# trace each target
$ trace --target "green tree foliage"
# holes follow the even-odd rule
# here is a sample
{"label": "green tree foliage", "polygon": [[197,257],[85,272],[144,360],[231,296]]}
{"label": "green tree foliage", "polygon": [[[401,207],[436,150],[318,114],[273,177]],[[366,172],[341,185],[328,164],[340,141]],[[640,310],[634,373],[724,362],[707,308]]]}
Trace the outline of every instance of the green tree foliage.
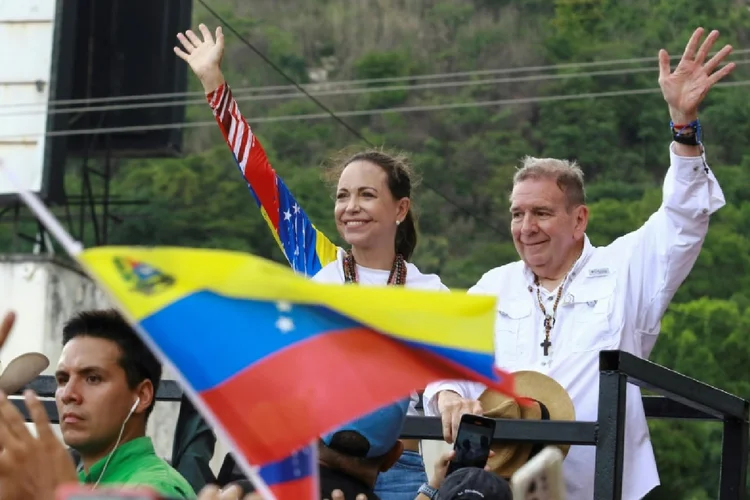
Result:
{"label": "green tree foliage", "polygon": [[[524,155],[577,159],[585,171],[591,214],[588,235],[599,246],[639,227],[661,203],[661,183],[668,164],[669,116],[657,87],[657,50],[663,47],[678,57],[695,26],[721,30],[721,40],[747,49],[750,13],[744,0],[632,0],[626,3],[610,0],[380,0],[353,2],[347,0],[214,0],[213,5],[241,34],[334,112],[361,110],[373,113],[342,118],[373,143],[407,151],[425,181],[414,197],[422,236],[414,261],[426,272],[438,272],[450,287],[468,288],[488,269],[518,259],[509,233],[508,200],[514,169]],[[701,110],[709,163],[722,184],[728,203],[714,218],[699,260],[663,320],[663,330],[652,357],[655,361],[750,399],[750,386],[744,364],[750,355],[747,339],[750,324],[750,108],[746,86],[713,89]],[[146,206],[114,209],[122,222],[112,222],[111,244],[164,244],[237,249],[276,259],[282,258],[216,127],[208,126],[185,130],[185,154],[182,158],[121,161],[112,188],[114,195],[149,200]],[[250,87],[289,84],[226,29],[227,43],[223,69],[245,113],[274,165],[318,227],[336,240],[331,192],[321,179],[322,166],[332,153],[361,141],[333,119],[308,119],[322,110],[302,94],[281,89],[250,92]],[[704,423],[653,421],[651,427],[663,484],[650,499],[716,499],[721,426]],[[189,122],[211,122],[211,112],[201,99],[186,112]],[[21,248],[10,226],[0,226],[0,251]],[[525,70],[422,79],[416,76],[521,67]],[[194,21],[216,26],[215,20],[196,3]],[[749,80],[746,66],[741,63],[728,83]],[[68,174],[71,192],[77,192],[77,166],[71,162]],[[335,81],[378,78],[382,81],[348,86]],[[434,107],[425,111],[381,112],[393,108]],[[93,228],[88,224],[85,241],[92,244]],[[22,229],[33,235],[35,225],[27,221]],[[191,76],[190,90],[201,89]]]}

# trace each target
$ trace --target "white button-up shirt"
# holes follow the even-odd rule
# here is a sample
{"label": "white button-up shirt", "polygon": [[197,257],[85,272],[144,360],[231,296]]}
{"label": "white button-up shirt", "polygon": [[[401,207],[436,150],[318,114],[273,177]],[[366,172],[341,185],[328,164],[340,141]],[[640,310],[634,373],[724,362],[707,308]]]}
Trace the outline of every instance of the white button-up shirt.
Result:
{"label": "white button-up shirt", "polygon": [[[546,374],[559,382],[568,392],[575,406],[577,421],[595,421],[598,417],[599,351],[618,349],[648,359],[660,330],[660,321],[677,289],[688,275],[698,256],[708,229],[710,215],[726,204],[721,188],[702,157],[678,157],[670,147],[671,164],[663,186],[663,203],[641,228],[616,240],[606,247],[593,247],[586,236],[583,252],[566,281],[556,315],[556,322],[550,333],[551,349],[546,358],[540,345],[544,338],[543,315],[539,307],[532,273],[521,261],[505,265],[487,272],[469,292],[496,295],[499,299],[495,329],[496,365],[506,371],[533,370]],[[627,392],[624,455],[623,500],[639,500],[660,483],[639,388],[628,383]],[[571,446],[563,467],[568,498],[582,500],[593,499],[595,463],[595,446]],[[477,399],[486,388],[480,384],[462,381],[444,381],[428,385],[423,396],[426,415],[438,415],[435,397],[440,390],[453,390],[465,398]],[[552,309],[556,290],[551,293],[543,292],[542,299],[549,314]]]}

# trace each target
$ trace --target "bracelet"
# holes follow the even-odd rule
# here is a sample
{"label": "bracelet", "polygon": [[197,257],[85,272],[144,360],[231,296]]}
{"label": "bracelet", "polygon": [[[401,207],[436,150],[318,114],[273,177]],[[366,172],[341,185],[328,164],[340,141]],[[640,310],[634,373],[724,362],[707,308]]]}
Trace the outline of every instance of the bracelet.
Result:
{"label": "bracelet", "polygon": [[688,145],[697,146],[702,144],[702,128],[700,123],[697,119],[685,125],[678,125],[670,121],[670,126],[674,141],[683,144]]}
{"label": "bracelet", "polygon": [[418,491],[418,494],[422,494],[426,496],[430,499],[433,500],[436,498],[438,491],[426,483],[425,483],[420,486],[420,487]]}

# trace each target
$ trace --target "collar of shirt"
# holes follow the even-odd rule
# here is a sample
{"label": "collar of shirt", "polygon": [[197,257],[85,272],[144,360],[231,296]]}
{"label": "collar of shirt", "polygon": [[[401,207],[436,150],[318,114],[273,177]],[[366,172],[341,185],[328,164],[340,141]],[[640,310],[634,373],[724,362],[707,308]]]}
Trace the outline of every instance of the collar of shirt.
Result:
{"label": "collar of shirt", "polygon": [[[594,248],[587,235],[584,234],[584,244],[583,251],[570,270],[565,281],[558,286],[564,286],[566,283],[571,281],[582,269],[592,254]],[[524,268],[523,273],[529,287],[535,287],[535,276],[532,270],[524,263]]]}
{"label": "collar of shirt", "polygon": [[[137,463],[137,458],[156,454],[151,438],[147,436],[143,436],[121,444],[110,453],[92,465],[87,474],[84,470],[79,471],[79,479],[84,482],[89,483],[93,483],[100,479],[101,473],[120,471],[125,468],[131,469],[133,464]],[[107,465],[107,459],[111,456]],[[108,470],[104,470],[105,464]],[[113,475],[120,475],[116,473]]]}

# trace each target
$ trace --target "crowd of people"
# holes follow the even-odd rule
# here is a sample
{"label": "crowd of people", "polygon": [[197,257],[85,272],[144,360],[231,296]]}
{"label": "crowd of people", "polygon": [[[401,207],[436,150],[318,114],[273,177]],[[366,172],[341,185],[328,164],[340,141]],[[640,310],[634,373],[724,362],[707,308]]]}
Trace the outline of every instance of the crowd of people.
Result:
{"label": "crowd of people", "polygon": [[[723,193],[706,160],[697,110],[712,86],[735,69],[732,63],[720,66],[733,49],[727,45],[708,57],[719,32],[694,31],[674,71],[666,51],[659,52],[659,82],[671,121],[663,125],[671,163],[664,182],[662,206],[638,229],[603,247],[594,247],[585,235],[589,218],[582,171],[574,161],[527,156],[515,175],[510,200],[511,232],[520,260],[488,271],[468,292],[499,297],[495,334],[497,367],[516,374],[516,392],[533,404],[520,406],[479,385],[462,381],[437,381],[422,390],[424,414],[441,417],[445,442],[453,444],[463,415],[594,421],[598,413],[598,352],[616,348],[647,359],[658,337],[661,318],[675,293],[695,263],[708,230],[710,216],[724,205]],[[229,485],[214,486],[208,462],[213,454],[213,432],[187,400],[183,402],[174,444],[190,442],[194,450],[169,463],[157,456],[145,430],[161,377],[161,365],[122,317],[114,311],[86,311],[70,319],[63,331],[63,349],[56,368],[56,399],[64,445],[55,437],[40,401],[29,391],[25,395],[29,413],[38,430],[35,437],[26,429],[22,415],[4,394],[0,398],[0,498],[53,498],[57,486],[78,482],[100,487],[113,484],[152,488],[168,498],[255,498],[245,479],[237,476]],[[314,226],[272,167],[232,95],[220,67],[225,43],[220,27],[213,33],[202,24],[199,35],[190,30],[177,35],[176,54],[187,62],[204,87],[206,97],[241,172],[292,267],[318,282],[375,286],[401,286],[451,293],[438,276],[422,273],[410,260],[419,241],[411,199],[413,184],[407,158],[378,149],[357,152],[331,167],[335,194],[333,217],[347,248],[339,248]],[[442,456],[429,480],[419,442],[399,439],[405,416],[418,414],[419,392],[408,400],[397,402],[319,439],[321,498],[405,500],[409,499],[512,498],[508,483],[513,473],[539,451],[539,447],[496,443],[485,468],[464,468],[446,475],[452,454]],[[628,386],[622,499],[639,500],[660,483],[638,387]],[[563,473],[568,499],[593,499],[595,450],[591,447],[563,446]],[[0,333],[7,337],[14,317],[9,314]]]}

